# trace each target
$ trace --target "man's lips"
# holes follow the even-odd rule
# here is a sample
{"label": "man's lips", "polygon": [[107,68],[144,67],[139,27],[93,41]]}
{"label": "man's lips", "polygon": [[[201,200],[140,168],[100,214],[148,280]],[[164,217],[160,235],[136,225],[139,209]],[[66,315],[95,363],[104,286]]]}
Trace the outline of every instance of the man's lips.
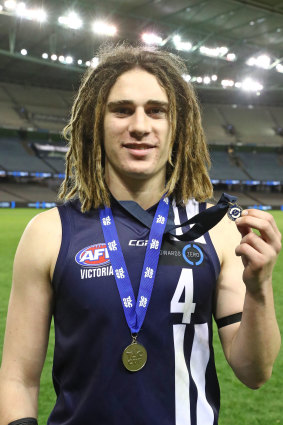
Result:
{"label": "man's lips", "polygon": [[132,142],[134,143],[123,143],[123,147],[128,148],[126,149],[141,150],[153,149],[155,146],[151,144],[145,143],[138,143]]}
{"label": "man's lips", "polygon": [[151,153],[156,146],[154,145],[149,143],[145,143],[127,142],[122,144],[123,148],[127,149],[127,152],[134,158],[139,159],[146,158],[150,151]]}

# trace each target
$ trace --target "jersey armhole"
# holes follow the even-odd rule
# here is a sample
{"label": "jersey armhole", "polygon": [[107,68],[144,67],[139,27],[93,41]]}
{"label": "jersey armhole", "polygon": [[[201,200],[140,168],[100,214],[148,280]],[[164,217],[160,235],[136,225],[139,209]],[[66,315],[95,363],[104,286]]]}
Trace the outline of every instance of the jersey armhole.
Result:
{"label": "jersey armhole", "polygon": [[64,263],[68,253],[70,244],[71,226],[71,221],[68,209],[66,204],[57,206],[61,222],[62,234],[60,247],[57,259],[54,270],[52,281],[52,285],[55,291],[57,290],[65,264]]}

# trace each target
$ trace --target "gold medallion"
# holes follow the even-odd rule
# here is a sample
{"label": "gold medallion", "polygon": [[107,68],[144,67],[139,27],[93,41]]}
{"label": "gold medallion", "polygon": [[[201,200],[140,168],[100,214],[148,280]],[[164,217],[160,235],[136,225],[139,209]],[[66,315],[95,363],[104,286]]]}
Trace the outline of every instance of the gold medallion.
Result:
{"label": "gold medallion", "polygon": [[133,341],[129,346],[127,346],[123,352],[122,359],[124,365],[126,369],[132,372],[134,372],[138,371],[142,369],[146,363],[147,359],[147,352],[144,346],[138,343],[134,340]]}

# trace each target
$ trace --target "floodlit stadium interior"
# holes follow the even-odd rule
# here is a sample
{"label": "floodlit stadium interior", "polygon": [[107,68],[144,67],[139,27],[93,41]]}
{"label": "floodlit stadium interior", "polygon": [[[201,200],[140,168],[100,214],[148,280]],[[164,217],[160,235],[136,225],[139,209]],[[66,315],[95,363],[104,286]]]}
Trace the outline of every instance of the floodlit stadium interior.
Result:
{"label": "floodlit stadium interior", "polygon": [[67,1],[23,2],[11,0],[0,0],[0,207],[9,208],[26,206],[41,208],[55,205],[58,188],[64,178],[66,145],[61,135],[62,129],[67,122],[75,92],[86,68],[97,66],[96,52],[101,44],[110,41],[114,44],[126,40],[134,44],[154,45],[180,55],[186,60],[188,72],[182,77],[195,86],[201,105],[203,125],[210,149],[212,164],[210,174],[215,190],[215,200],[224,192],[235,194],[244,207],[255,206],[265,209],[283,209],[283,3],[279,1],[209,0],[177,0],[173,2],[166,0]]}

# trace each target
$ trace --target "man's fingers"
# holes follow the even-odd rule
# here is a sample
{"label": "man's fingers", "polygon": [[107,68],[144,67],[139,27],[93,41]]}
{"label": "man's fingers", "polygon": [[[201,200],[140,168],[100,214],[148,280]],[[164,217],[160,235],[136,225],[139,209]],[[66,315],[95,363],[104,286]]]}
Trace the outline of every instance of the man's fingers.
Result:
{"label": "man's fingers", "polygon": [[239,232],[240,232],[241,236],[243,237],[250,233],[252,233],[252,229],[248,226],[243,224],[238,225],[237,221],[236,223],[237,227]]}
{"label": "man's fingers", "polygon": [[[281,250],[281,235],[275,223],[275,228],[273,222],[270,218],[268,213],[262,214],[257,214],[260,213],[256,210],[253,210],[253,213],[250,214],[250,209],[247,216],[245,215],[236,220],[236,224],[239,230],[243,237],[247,235],[247,234],[251,232],[247,232],[247,227],[251,229],[255,229],[259,231],[261,236],[264,241],[273,246],[277,253]],[[254,211],[258,212],[255,215]]]}
{"label": "man's fingers", "polygon": [[240,245],[247,244],[261,254],[266,255],[271,258],[275,256],[276,259],[277,253],[273,246],[271,245],[266,243],[260,236],[253,232],[248,233],[250,234],[245,235],[242,239],[240,243]]}
{"label": "man's fingers", "polygon": [[252,259],[253,264],[255,264],[260,263],[261,257],[262,259],[262,254],[257,251],[254,247],[247,243],[243,243],[243,244],[238,245],[235,250],[235,252],[237,256],[241,256],[243,260],[245,267]]}
{"label": "man's fingers", "polygon": [[273,217],[270,213],[261,210],[255,209],[249,209],[242,211],[242,217],[248,217],[246,216],[253,217],[264,220],[265,221],[270,224],[275,233],[280,239],[281,241],[282,237],[282,236],[279,230]]}

